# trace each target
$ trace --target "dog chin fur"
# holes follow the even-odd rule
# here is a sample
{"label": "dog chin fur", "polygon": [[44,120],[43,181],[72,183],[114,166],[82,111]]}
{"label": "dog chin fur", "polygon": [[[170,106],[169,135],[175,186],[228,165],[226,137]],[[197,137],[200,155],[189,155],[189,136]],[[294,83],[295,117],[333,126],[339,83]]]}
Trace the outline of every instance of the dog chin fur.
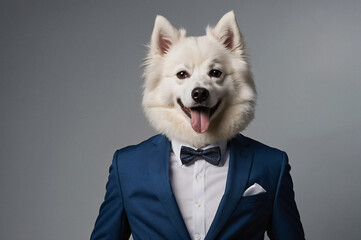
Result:
{"label": "dog chin fur", "polygon": [[[245,51],[244,42],[235,19],[233,10],[223,16],[215,27],[208,27],[205,36],[197,37],[187,37],[184,29],[177,30],[163,17],[157,16],[154,27],[147,57],[145,61],[143,93],[143,99],[142,103],[145,114],[151,124],[157,131],[171,139],[175,139],[195,147],[200,148],[213,143],[232,138],[238,133],[246,128],[254,116],[254,111],[256,100],[256,91]],[[190,90],[195,87],[203,87],[208,89],[210,93],[208,105],[213,106],[220,99],[221,103],[210,119],[210,125],[206,132],[198,133],[192,128],[190,120],[177,103],[179,97],[187,106],[191,106]],[[221,66],[223,75],[221,79],[214,79],[207,76],[208,66]],[[178,65],[189,68],[192,76],[188,79],[180,80],[175,77]]]}

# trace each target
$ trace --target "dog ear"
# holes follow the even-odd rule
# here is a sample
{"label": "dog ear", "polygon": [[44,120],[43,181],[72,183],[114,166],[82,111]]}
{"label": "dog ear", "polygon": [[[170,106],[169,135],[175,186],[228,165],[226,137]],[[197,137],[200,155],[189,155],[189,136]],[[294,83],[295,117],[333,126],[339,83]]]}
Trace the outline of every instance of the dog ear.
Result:
{"label": "dog ear", "polygon": [[151,51],[156,54],[163,55],[167,52],[174,43],[177,42],[181,34],[180,33],[165,17],[158,15],[157,16],[155,20],[153,32],[152,31],[151,43],[150,48],[151,46]]}
{"label": "dog ear", "polygon": [[207,28],[207,35],[211,34],[227,48],[232,51],[237,50],[243,50],[244,46],[243,38],[240,31],[238,26],[236,20],[233,10],[227,13],[222,17],[214,28]]}

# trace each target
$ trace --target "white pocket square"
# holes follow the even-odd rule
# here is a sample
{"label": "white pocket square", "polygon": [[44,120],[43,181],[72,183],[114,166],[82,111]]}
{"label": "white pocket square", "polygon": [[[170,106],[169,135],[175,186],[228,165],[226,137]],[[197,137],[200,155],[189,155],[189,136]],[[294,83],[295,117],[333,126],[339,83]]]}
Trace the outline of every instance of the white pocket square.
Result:
{"label": "white pocket square", "polygon": [[244,197],[249,196],[255,195],[263,193],[267,192],[266,191],[263,187],[256,183],[254,184],[247,189],[246,190],[243,194],[242,196]]}

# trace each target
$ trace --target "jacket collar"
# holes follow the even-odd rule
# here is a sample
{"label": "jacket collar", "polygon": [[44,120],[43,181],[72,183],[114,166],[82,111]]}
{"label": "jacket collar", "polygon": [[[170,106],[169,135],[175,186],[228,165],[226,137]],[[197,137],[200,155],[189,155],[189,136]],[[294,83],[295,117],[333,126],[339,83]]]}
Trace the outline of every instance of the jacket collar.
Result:
{"label": "jacket collar", "polygon": [[[237,134],[230,142],[230,160],[225,192],[222,198],[214,219],[208,232],[205,239],[208,240],[215,239],[222,229],[231,215],[242,195],[246,187],[253,160],[253,154],[247,146],[248,144],[247,138],[240,134]],[[153,139],[154,149],[149,157],[149,162],[153,163],[148,165],[149,169],[154,177],[153,179],[154,189],[160,201],[163,205],[168,214],[169,218],[178,232],[182,239],[191,239],[182,217],[172,190],[169,175],[169,163],[171,144],[165,136],[159,134],[159,137]]]}
{"label": "jacket collar", "polygon": [[225,193],[222,198],[214,219],[208,232],[206,236],[205,240],[215,239],[230,217],[237,205],[244,192],[247,185],[248,181],[253,160],[253,154],[247,147],[248,143],[247,138],[240,134],[231,139],[230,152],[230,158],[229,167],[226,185]]}
{"label": "jacket collar", "polygon": [[181,239],[185,239],[189,240],[191,238],[185,224],[178,206],[174,195],[172,189],[169,176],[169,166],[171,145],[168,139],[162,135],[157,138],[153,139],[154,150],[148,157],[151,164],[147,164],[151,173],[150,176],[154,176],[152,179],[154,180],[153,185],[157,195],[164,208],[167,213],[169,218],[173,224],[178,233],[181,237]]}

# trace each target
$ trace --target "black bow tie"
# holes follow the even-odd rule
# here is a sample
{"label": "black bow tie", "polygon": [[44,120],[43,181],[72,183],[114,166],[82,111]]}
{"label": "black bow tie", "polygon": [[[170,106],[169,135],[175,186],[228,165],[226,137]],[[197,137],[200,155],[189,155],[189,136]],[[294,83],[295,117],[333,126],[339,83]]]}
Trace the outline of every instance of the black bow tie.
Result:
{"label": "black bow tie", "polygon": [[210,148],[204,150],[200,149],[195,150],[191,148],[182,145],[180,154],[180,158],[183,164],[188,164],[193,161],[196,157],[202,158],[211,164],[217,166],[219,165],[221,158],[221,152],[220,147],[216,147]]}

